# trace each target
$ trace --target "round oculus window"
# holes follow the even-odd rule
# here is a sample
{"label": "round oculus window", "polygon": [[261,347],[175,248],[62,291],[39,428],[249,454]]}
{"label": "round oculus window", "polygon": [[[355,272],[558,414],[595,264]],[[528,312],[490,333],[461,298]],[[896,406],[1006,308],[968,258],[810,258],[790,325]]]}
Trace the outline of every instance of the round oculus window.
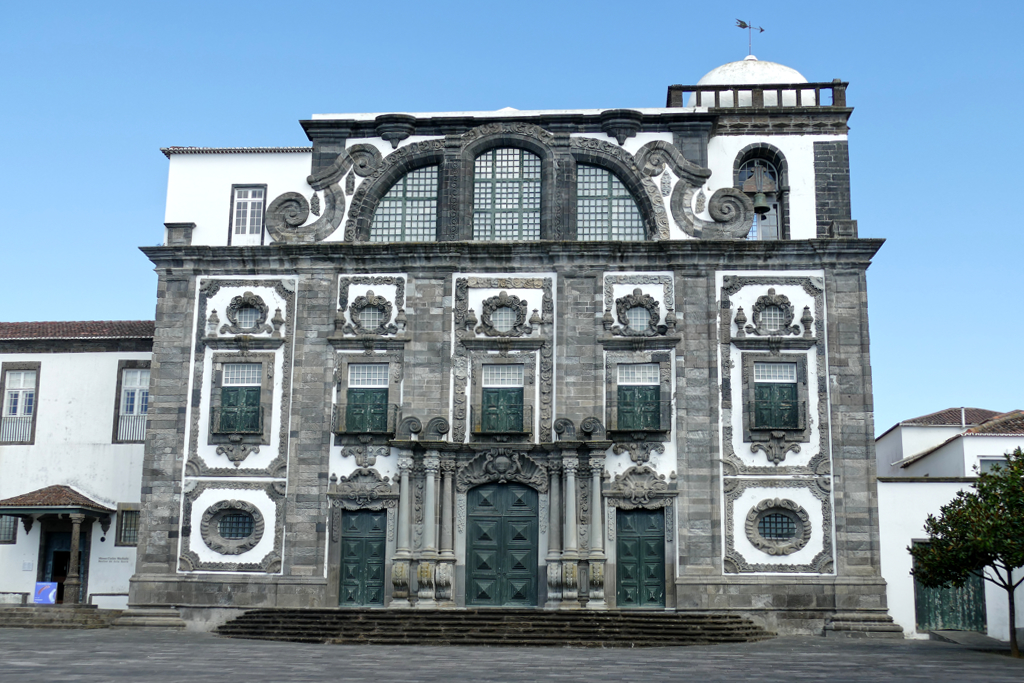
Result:
{"label": "round oculus window", "polygon": [[205,544],[212,550],[224,555],[239,555],[255,547],[263,537],[265,528],[264,517],[257,506],[245,500],[222,500],[212,505],[203,513],[200,525],[200,534]]}
{"label": "round oculus window", "polygon": [[786,555],[794,553],[806,546],[810,539],[811,529],[810,517],[803,507],[791,500],[775,498],[762,500],[747,513],[745,529],[749,541],[758,549],[770,555]]}
{"label": "round oculus window", "polygon": [[254,522],[252,515],[246,512],[240,511],[231,511],[219,518],[218,525],[218,531],[222,538],[230,540],[238,540],[247,538],[253,534]]}

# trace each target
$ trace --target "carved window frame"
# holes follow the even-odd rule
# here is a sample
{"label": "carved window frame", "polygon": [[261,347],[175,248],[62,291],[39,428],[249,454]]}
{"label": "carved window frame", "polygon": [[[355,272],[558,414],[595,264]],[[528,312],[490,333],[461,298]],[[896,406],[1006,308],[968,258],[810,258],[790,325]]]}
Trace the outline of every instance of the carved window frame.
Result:
{"label": "carved window frame", "polygon": [[[261,296],[247,290],[231,299],[224,312],[229,322],[220,327],[219,334],[245,335],[253,335],[273,332],[273,327],[266,322],[269,315],[269,307]],[[238,320],[238,313],[242,308],[254,308],[257,312],[256,324],[249,328],[240,326]]]}
{"label": "carved window frame", "polygon": [[[482,442],[509,441],[506,437],[480,433],[483,402],[483,365],[522,365],[524,370],[523,381],[523,408],[524,412],[523,437],[532,443],[536,436],[536,374],[538,351],[524,351],[498,355],[475,349],[469,351],[471,372],[470,393],[471,417],[468,432],[472,442]],[[532,419],[527,423],[526,418],[527,408]]]}
{"label": "carved window frame", "polygon": [[[206,546],[215,552],[224,555],[238,555],[252,549],[261,541],[265,531],[265,521],[263,515],[258,506],[244,500],[223,500],[209,506],[204,512],[200,524],[200,534]],[[226,538],[221,535],[219,529],[219,523],[226,515],[242,512],[247,514],[253,519],[253,529],[249,536],[236,539]]]}
{"label": "carved window frame", "polygon": [[[347,276],[343,275],[338,278],[338,315],[347,310],[351,322],[344,325],[342,332],[346,335],[367,335],[390,336],[404,331],[405,319],[405,296],[406,278],[401,275],[359,276]],[[374,294],[375,298],[384,300],[374,305],[394,312],[395,318],[394,323],[383,309],[381,322],[375,330],[366,330],[357,316],[362,309],[371,304],[366,295],[370,293],[375,286],[395,286],[394,302],[381,295]],[[349,294],[352,285],[369,285],[370,289],[350,301]],[[396,323],[402,323],[401,330]]]}
{"label": "carved window frame", "polygon": [[[806,510],[796,502],[785,498],[763,499],[749,510],[745,522],[745,532],[748,539],[754,547],[770,555],[779,556],[792,554],[804,548],[810,540],[812,529],[810,517]],[[790,519],[796,528],[793,538],[783,540],[766,538],[761,534],[759,526],[762,519],[771,514],[780,514]]]}
{"label": "carved window frame", "polygon": [[[116,387],[114,401],[114,411],[112,429],[112,443],[117,444],[145,443],[145,430],[143,430],[143,438],[138,440],[120,439],[119,436],[120,431],[119,427],[123,397],[122,387],[125,370],[134,369],[144,369],[151,370],[151,360],[119,360],[117,368],[117,374]],[[150,401],[152,398],[152,394],[150,394]]]}
{"label": "carved window frame", "polygon": [[[237,443],[259,445],[269,445],[273,422],[275,353],[214,353],[211,358],[210,412],[211,418],[207,422],[207,445],[216,445]],[[214,433],[212,426],[212,416],[216,410],[220,410],[223,384],[223,367],[225,363],[261,364],[260,404],[263,415],[263,428],[261,434],[226,434]]]}
{"label": "carved window frame", "polygon": [[[528,336],[532,334],[534,328],[528,323],[529,301],[514,294],[510,295],[503,289],[498,295],[487,298],[481,304],[481,314],[480,323],[473,331],[477,334],[484,334],[490,337],[517,337]],[[493,313],[499,309],[508,307],[516,314],[516,322],[510,330],[502,331],[495,328],[492,321]]]}
{"label": "carved window frame", "polygon": [[[381,295],[377,295],[371,290],[367,290],[365,294],[355,297],[349,306],[348,311],[350,319],[351,334],[369,334],[383,336],[397,333],[397,326],[391,323],[394,306],[387,298]],[[380,320],[376,328],[370,329],[364,327],[360,315],[364,309],[373,307],[377,309],[381,314]]]}
{"label": "carved window frame", "polygon": [[[438,241],[438,221],[441,215],[440,208],[443,176],[440,163],[426,163],[407,170],[394,181],[380,197],[375,205],[370,219],[366,237],[366,241],[377,243],[428,242]],[[407,231],[416,229],[408,225],[409,219],[406,209],[411,205],[427,205],[433,203],[434,212],[433,233],[428,239],[411,239],[406,235]],[[380,235],[375,235],[375,224],[381,207],[385,200],[396,202],[402,207],[400,225],[396,228],[388,228],[399,231],[399,238],[389,240],[379,239]],[[409,179],[412,174],[423,171],[428,169],[435,169],[434,178],[435,184],[433,197],[409,197]],[[390,193],[397,188],[401,192],[395,196],[389,198]]]}
{"label": "carved window frame", "polygon": [[618,352],[606,351],[605,364],[606,398],[605,421],[606,431],[610,433],[631,433],[635,430],[618,429],[617,409],[618,389],[618,365],[659,364],[660,429],[636,433],[647,435],[648,440],[666,441],[672,430],[673,423],[672,416],[672,352],[664,350]]}
{"label": "carved window frame", "polygon": [[[615,299],[615,310],[619,327],[613,329],[613,333],[624,336],[647,336],[664,335],[667,331],[667,326],[661,324],[660,301],[648,294],[644,294],[640,288],[636,287],[631,294]],[[628,311],[637,307],[645,309],[648,314],[648,326],[642,330],[637,330],[630,326],[628,318]]]}
{"label": "carved window frame", "polygon": [[[802,326],[793,324],[796,312],[794,307],[787,296],[776,293],[774,288],[769,288],[766,294],[758,297],[751,309],[751,323],[744,328],[745,333],[761,336],[784,336],[793,335],[800,336]],[[782,317],[782,324],[778,329],[770,330],[763,325],[763,311],[772,306],[778,307],[781,311]]]}
{"label": "carved window frame", "polygon": [[[384,353],[365,353],[361,354],[336,351],[335,366],[335,384],[337,393],[332,408],[334,415],[329,416],[329,424],[334,424],[332,420],[344,418],[334,416],[339,412],[342,405],[347,405],[349,378],[349,366],[353,364],[388,364],[388,411],[392,405],[400,405],[401,388],[403,377],[403,352],[391,351]],[[351,444],[354,438],[358,443],[358,437],[369,438],[371,442],[386,442],[388,438],[387,434],[345,433],[340,434],[336,433],[333,440],[334,446],[343,446]],[[396,415],[395,429],[401,417]]]}
{"label": "carved window frame", "polygon": [[40,394],[41,362],[37,361],[28,362],[3,362],[0,366],[0,407],[7,408],[7,389],[8,371],[35,371],[35,385],[33,397],[33,407],[29,430],[29,438],[25,440],[0,441],[0,446],[25,445],[33,445],[35,441]]}
{"label": "carved window frame", "polygon": [[[808,443],[810,439],[808,369],[807,352],[778,354],[751,352],[741,352],[742,369],[743,411],[743,439],[745,443],[759,443],[766,444],[770,442],[774,433],[782,433],[784,442]],[[799,426],[795,428],[754,428],[755,395],[754,362],[769,363],[787,363],[796,364],[796,378]]]}

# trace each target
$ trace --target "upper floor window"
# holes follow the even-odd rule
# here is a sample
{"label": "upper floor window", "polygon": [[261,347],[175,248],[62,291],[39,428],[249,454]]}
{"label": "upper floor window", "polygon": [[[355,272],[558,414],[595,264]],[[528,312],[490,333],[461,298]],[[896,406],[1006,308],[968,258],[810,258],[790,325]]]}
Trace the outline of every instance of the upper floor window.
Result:
{"label": "upper floor window", "polygon": [[348,366],[348,385],[346,397],[347,403],[344,414],[345,420],[345,432],[350,433],[386,433],[388,429],[389,363],[353,363]]}
{"label": "upper floor window", "polygon": [[258,363],[225,363],[223,367],[219,428],[219,433],[258,434],[263,431],[261,403],[262,365]]}
{"label": "upper floor window", "polygon": [[265,209],[266,191],[265,187],[233,187],[232,226],[229,244],[234,245],[261,245]]}
{"label": "upper floor window", "polygon": [[750,159],[739,166],[738,179],[743,191],[753,199],[755,206],[755,217],[747,240],[776,240],[780,238],[779,205],[779,173],[774,165],[763,159]]}
{"label": "upper floor window", "polygon": [[434,165],[415,170],[402,177],[384,196],[380,201],[375,212],[370,230],[369,241],[380,242],[421,241],[436,241],[438,186],[438,166]]}
{"label": "upper floor window", "polygon": [[633,197],[619,179],[609,171],[595,166],[579,165],[577,172],[577,236],[579,240],[589,241],[594,240],[644,240],[644,227],[642,218]]}
{"label": "upper floor window", "polygon": [[541,162],[539,157],[527,151],[514,148],[500,148],[483,153],[475,160],[473,237],[477,240],[536,240],[540,238]]}
{"label": "upper floor window", "polygon": [[524,415],[524,366],[520,364],[487,364],[482,366],[481,432],[486,433],[523,433]]}
{"label": "upper floor window", "polygon": [[148,413],[150,370],[142,368],[127,368],[122,370],[117,429],[117,442],[142,442],[145,438],[146,421]]}
{"label": "upper floor window", "polygon": [[617,369],[617,420],[615,428],[619,430],[661,430],[661,408],[660,365],[656,363],[642,363],[640,364],[618,364]]}
{"label": "upper floor window", "polygon": [[37,385],[37,370],[7,370],[4,375],[3,406],[2,418],[0,418],[0,442],[11,442],[30,443],[33,439],[33,420],[35,412]]}
{"label": "upper floor window", "polygon": [[799,429],[799,412],[797,388],[797,363],[780,363],[754,362],[754,429]]}

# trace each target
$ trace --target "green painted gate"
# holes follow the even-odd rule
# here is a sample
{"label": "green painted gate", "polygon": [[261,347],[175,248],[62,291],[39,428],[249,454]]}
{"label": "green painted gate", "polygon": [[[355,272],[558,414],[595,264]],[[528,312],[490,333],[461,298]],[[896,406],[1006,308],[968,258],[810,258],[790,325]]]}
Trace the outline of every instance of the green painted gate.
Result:
{"label": "green painted gate", "polygon": [[474,488],[468,492],[467,511],[467,604],[477,606],[509,606],[524,607],[537,605],[538,563],[538,493],[531,488],[516,484],[493,484]]}
{"label": "green painted gate", "polygon": [[987,625],[984,580],[977,576],[971,576],[962,588],[927,588],[915,580],[916,629],[920,632],[932,630],[959,630],[986,633]]}
{"label": "green painted gate", "polygon": [[384,588],[387,511],[346,511],[342,515],[342,539],[340,601],[341,606],[384,606]]}
{"label": "green painted gate", "polygon": [[665,607],[665,561],[664,510],[620,510],[617,515],[616,537],[617,541],[616,576],[617,590],[617,608]]}

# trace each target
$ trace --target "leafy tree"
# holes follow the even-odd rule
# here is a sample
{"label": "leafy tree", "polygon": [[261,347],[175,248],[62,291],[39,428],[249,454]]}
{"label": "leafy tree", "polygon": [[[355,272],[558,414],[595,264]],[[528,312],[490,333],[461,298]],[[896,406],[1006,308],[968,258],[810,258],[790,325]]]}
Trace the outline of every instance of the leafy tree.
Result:
{"label": "leafy tree", "polygon": [[990,473],[982,473],[972,487],[974,491],[960,491],[952,501],[941,508],[940,516],[929,515],[924,525],[931,542],[908,548],[916,563],[912,572],[919,582],[928,587],[963,586],[971,575],[977,575],[1007,591],[1009,606],[1011,655],[1021,657],[1016,635],[1015,589],[1024,581],[1024,576],[1014,581],[1013,571],[1024,566],[1024,453],[1018,448],[1008,456],[1005,466],[993,468]]}

